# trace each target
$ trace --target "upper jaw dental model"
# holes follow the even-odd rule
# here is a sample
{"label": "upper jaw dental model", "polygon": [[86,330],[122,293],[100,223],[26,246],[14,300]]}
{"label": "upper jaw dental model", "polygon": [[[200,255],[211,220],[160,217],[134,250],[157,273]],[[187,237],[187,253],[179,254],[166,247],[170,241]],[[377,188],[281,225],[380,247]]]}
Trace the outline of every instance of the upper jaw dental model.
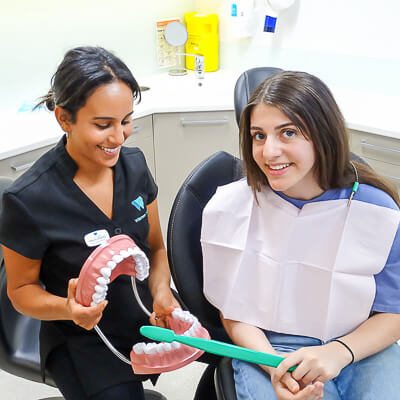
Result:
{"label": "upper jaw dental model", "polygon": [[[142,309],[149,317],[151,314],[142,303],[136,288],[135,278],[142,281],[148,277],[150,265],[146,255],[135,243],[131,238],[125,235],[116,235],[97,247],[89,256],[82,268],[79,276],[76,294],[77,301],[84,306],[93,306],[103,301],[106,297],[109,284],[121,274],[131,275],[133,293]],[[133,346],[129,360],[112,345],[101,331],[99,327],[95,326],[96,331],[107,346],[118,358],[131,365],[136,374],[152,374],[175,370],[184,366],[200,357],[204,351],[175,342],[169,343],[138,343]],[[169,327],[177,334],[210,339],[209,333],[201,325],[196,317],[186,311],[176,308],[168,319]]]}

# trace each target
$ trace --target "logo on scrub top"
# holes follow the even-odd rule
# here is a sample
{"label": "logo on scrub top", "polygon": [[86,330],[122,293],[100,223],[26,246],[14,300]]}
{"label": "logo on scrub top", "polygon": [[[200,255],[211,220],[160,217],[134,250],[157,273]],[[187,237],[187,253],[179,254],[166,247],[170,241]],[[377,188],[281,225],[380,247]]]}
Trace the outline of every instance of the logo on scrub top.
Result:
{"label": "logo on scrub top", "polygon": [[[141,211],[145,209],[144,201],[142,197],[140,196],[138,196],[138,197],[130,203],[139,211]],[[142,220],[147,216],[147,209],[144,214],[133,220],[137,223]]]}
{"label": "logo on scrub top", "polygon": [[145,208],[144,206],[144,202],[142,197],[140,196],[134,200],[130,203],[139,211],[143,210]]}

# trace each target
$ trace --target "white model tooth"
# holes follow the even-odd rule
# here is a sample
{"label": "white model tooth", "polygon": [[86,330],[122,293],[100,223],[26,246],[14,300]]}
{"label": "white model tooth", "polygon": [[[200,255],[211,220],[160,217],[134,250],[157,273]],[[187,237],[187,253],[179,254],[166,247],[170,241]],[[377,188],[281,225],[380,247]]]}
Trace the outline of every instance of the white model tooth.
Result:
{"label": "white model tooth", "polygon": [[176,318],[181,319],[182,319],[184,314],[183,315],[183,310],[179,308],[177,308],[173,311],[175,311]]}
{"label": "white model tooth", "polygon": [[91,306],[97,306],[95,305],[99,304],[94,301],[92,301],[90,305]]}
{"label": "white model tooth", "polygon": [[193,326],[193,324],[195,321],[196,317],[191,314],[190,312],[186,311],[185,312],[185,317],[188,322],[190,322]]}
{"label": "white model tooth", "polygon": [[190,336],[189,331],[189,330],[186,331],[182,334],[185,336]]}
{"label": "white model tooth", "polygon": [[136,267],[136,278],[140,280],[141,281],[142,281],[148,277],[148,272],[146,271],[138,270]]}
{"label": "white model tooth", "polygon": [[191,317],[189,315],[185,314],[183,315],[183,319],[185,322],[189,322],[190,324],[191,320]]}
{"label": "white model tooth", "polygon": [[200,323],[197,321],[192,325],[191,329],[195,330],[194,331],[195,333],[200,326]]}
{"label": "white model tooth", "polygon": [[144,351],[146,355],[147,354],[154,354],[157,350],[157,344],[155,343],[148,343],[145,347]]}
{"label": "white model tooth", "polygon": [[111,271],[116,268],[117,263],[113,261],[108,261],[107,263],[107,267],[111,269]]}
{"label": "white model tooth", "polygon": [[156,349],[158,353],[162,353],[164,350],[164,348],[163,343],[160,343],[156,345]]}
{"label": "white model tooth", "polygon": [[173,318],[177,319],[179,318],[179,314],[180,310],[179,308],[175,308],[172,313]]}
{"label": "white model tooth", "polygon": [[121,262],[122,260],[123,262],[123,257],[121,255],[117,254],[115,254],[112,258],[113,261],[117,264]]}
{"label": "white model tooth", "polygon": [[186,322],[190,322],[193,318],[191,313],[188,311],[183,311],[183,314]]}
{"label": "white model tooth", "polygon": [[133,349],[132,347],[133,351],[137,354],[141,354],[144,353],[145,343],[141,342],[140,343],[136,343],[133,347]]}
{"label": "white model tooth", "polygon": [[100,294],[102,294],[106,293],[108,288],[106,287],[108,286],[96,285],[95,287],[95,291]]}
{"label": "white model tooth", "polygon": [[193,326],[187,331],[189,336],[193,337],[195,334],[195,330],[193,328]]}
{"label": "white model tooth", "polygon": [[137,274],[136,277],[139,281],[141,281],[145,280],[147,276],[141,274]]}
{"label": "white model tooth", "polygon": [[92,297],[93,301],[97,303],[97,304],[104,300],[105,298],[105,293],[103,294],[97,293],[97,292],[92,295]]}
{"label": "white model tooth", "polygon": [[135,246],[132,250],[132,255],[136,256],[137,255],[141,254],[142,253],[140,249],[136,246],[136,248]]}
{"label": "white model tooth", "polygon": [[133,248],[128,248],[127,251],[130,256],[131,256],[135,253],[134,252]]}
{"label": "white model tooth", "polygon": [[179,349],[180,347],[180,343],[179,343],[175,341],[174,341],[170,343],[172,344],[171,345],[173,349]]}
{"label": "white model tooth", "polygon": [[120,254],[124,259],[129,257],[130,255],[127,250],[122,250],[121,249]]}
{"label": "white model tooth", "polygon": [[172,347],[170,343],[162,343],[164,351],[171,351]]}
{"label": "white model tooth", "polygon": [[101,276],[102,277],[98,277],[96,280],[97,283],[102,286],[105,286],[110,282],[109,279],[107,279]]}
{"label": "white model tooth", "polygon": [[102,276],[106,279],[110,278],[111,274],[111,269],[107,267],[104,267],[100,269],[100,272]]}

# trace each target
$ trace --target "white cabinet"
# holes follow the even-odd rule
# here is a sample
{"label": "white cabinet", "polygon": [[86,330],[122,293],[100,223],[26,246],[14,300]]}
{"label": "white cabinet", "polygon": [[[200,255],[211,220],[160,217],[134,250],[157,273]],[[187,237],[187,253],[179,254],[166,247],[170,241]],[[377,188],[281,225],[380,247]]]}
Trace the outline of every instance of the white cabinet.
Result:
{"label": "white cabinet", "polygon": [[124,146],[131,147],[138,147],[142,150],[144,154],[149,168],[154,178],[156,173],[153,139],[153,128],[152,115],[151,115],[133,120],[133,132],[131,136],[125,141]]}
{"label": "white cabinet", "polygon": [[53,145],[50,145],[34,150],[19,154],[18,155],[0,160],[0,176],[5,176],[14,179],[23,174],[26,170],[30,168],[37,159],[39,159],[42,155],[53,147]]}
{"label": "white cabinet", "polygon": [[389,179],[400,189],[400,139],[397,139],[379,135],[358,131],[351,130],[350,133],[351,150],[363,158],[376,172]]}
{"label": "white cabinet", "polygon": [[233,111],[219,111],[215,112],[197,112],[153,114],[154,141],[156,165],[156,178],[159,189],[158,201],[161,225],[165,240],[170,211],[176,195],[181,185],[192,170],[203,160],[218,151],[222,150],[238,156],[239,152],[239,134]]}

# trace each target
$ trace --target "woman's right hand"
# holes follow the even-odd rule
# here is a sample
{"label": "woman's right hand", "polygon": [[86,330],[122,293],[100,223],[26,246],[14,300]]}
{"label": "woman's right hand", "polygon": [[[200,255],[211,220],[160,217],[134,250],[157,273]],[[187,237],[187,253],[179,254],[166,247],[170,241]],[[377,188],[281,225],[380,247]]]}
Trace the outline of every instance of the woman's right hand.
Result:
{"label": "woman's right hand", "polygon": [[274,375],[275,368],[268,368],[268,372],[271,378],[271,382],[278,400],[318,400],[323,399],[323,390],[324,384],[321,382],[317,382],[306,386],[302,384],[297,382],[292,376],[290,372],[285,373],[280,380],[277,380]]}
{"label": "woman's right hand", "polygon": [[77,325],[87,330],[93,329],[98,323],[102,317],[103,312],[108,302],[105,300],[95,306],[86,307],[80,304],[76,301],[76,291],[78,279],[70,279],[68,283],[67,307],[67,311],[70,319]]}

